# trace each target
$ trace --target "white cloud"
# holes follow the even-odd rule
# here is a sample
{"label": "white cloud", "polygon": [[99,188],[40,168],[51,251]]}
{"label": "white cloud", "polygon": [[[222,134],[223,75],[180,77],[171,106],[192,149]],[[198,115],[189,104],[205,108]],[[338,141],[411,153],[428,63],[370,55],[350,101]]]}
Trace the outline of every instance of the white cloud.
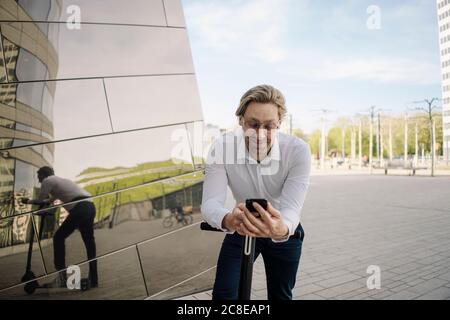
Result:
{"label": "white cloud", "polygon": [[436,64],[425,61],[420,61],[415,59],[390,57],[366,57],[368,58],[345,59],[331,61],[327,61],[320,65],[314,75],[315,78],[328,80],[347,79],[366,80],[385,83],[420,84],[424,85],[431,84],[438,84],[440,81],[440,70]]}
{"label": "white cloud", "polygon": [[189,34],[203,46],[221,51],[226,54],[240,55],[244,58],[257,58],[264,62],[281,62],[287,57],[288,50],[283,43],[288,30],[286,17],[289,12],[289,3],[293,0],[257,0],[235,1],[211,0],[213,1],[196,2],[185,5],[185,12],[189,25]]}
{"label": "white cloud", "polygon": [[[206,50],[216,50],[218,55],[233,61],[238,58],[241,63],[278,63],[275,73],[311,80],[338,80],[342,79],[370,81],[382,83],[413,84],[440,84],[440,69],[432,57],[425,59],[419,54],[402,57],[407,52],[394,44],[389,44],[381,47],[377,55],[363,56],[360,50],[353,54],[350,46],[348,52],[341,52],[338,57],[322,46],[302,41],[309,35],[299,34],[299,38],[293,41],[292,34],[292,10],[295,10],[296,26],[302,25],[302,14],[311,13],[308,9],[311,3],[307,0],[209,0],[207,1],[189,2],[185,4],[185,8],[190,36],[195,43]],[[355,32],[355,28],[361,21],[352,14],[356,9],[349,3],[347,7],[338,7],[330,8],[330,20],[337,22],[334,28],[341,29],[345,25],[347,31],[340,35],[345,42]],[[386,17],[404,16],[409,17],[419,14],[420,6],[402,6],[382,10]],[[336,37],[332,30],[324,29],[319,36],[325,41]],[[366,39],[356,37],[362,46],[366,43]],[[396,49],[400,51],[391,55],[388,52]],[[365,10],[361,14],[366,15]]]}

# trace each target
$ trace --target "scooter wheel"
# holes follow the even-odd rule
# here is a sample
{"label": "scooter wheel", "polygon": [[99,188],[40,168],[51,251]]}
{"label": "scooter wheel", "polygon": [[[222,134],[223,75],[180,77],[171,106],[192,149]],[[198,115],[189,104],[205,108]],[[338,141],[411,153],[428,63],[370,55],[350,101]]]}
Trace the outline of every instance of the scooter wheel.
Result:
{"label": "scooter wheel", "polygon": [[37,281],[32,281],[26,284],[25,283],[24,290],[25,292],[30,295],[33,294],[38,286],[38,285]]}
{"label": "scooter wheel", "polygon": [[81,288],[82,291],[86,291],[90,289],[90,283],[89,279],[85,278],[83,279],[81,279],[81,284],[80,282]]}

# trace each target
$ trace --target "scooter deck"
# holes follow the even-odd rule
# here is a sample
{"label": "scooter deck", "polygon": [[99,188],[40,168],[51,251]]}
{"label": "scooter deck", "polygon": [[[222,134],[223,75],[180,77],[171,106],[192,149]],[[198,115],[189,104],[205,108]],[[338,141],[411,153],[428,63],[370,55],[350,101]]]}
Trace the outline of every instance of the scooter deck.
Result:
{"label": "scooter deck", "polygon": [[[32,294],[38,289],[44,289],[48,290],[55,289],[66,289],[71,291],[75,289],[68,289],[67,286],[54,286],[54,283],[52,282],[45,283],[41,284],[36,280],[30,282],[25,285],[24,289],[28,294]],[[80,280],[80,290],[82,291],[86,291],[91,289],[91,285],[89,280],[88,278],[84,278]]]}

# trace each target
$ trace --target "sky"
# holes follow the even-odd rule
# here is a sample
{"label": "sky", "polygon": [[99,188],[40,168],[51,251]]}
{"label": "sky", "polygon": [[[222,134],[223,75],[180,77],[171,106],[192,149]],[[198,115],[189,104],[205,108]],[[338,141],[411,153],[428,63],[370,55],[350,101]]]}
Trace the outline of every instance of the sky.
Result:
{"label": "sky", "polygon": [[387,114],[402,114],[414,101],[441,96],[441,80],[436,0],[408,0],[404,1],[370,0],[182,0],[193,57],[205,122],[229,129],[237,123],[234,113],[245,90],[259,84],[270,84],[281,90],[286,97],[288,112],[292,114],[294,126],[308,133],[320,127],[321,109],[332,110],[327,116],[329,123],[339,117],[350,117],[358,113],[368,112],[370,106],[375,106]]}

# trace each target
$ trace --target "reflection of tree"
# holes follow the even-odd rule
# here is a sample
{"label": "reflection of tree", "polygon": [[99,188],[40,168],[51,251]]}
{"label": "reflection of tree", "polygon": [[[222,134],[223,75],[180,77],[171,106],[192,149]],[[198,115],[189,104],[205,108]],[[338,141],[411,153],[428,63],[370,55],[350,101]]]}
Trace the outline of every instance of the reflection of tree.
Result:
{"label": "reflection of tree", "polygon": [[[131,219],[137,218],[147,220],[161,218],[161,211],[180,206],[200,206],[203,175],[195,174],[180,177],[173,178],[168,181],[160,182],[117,193],[94,199],[97,211],[96,223],[96,227],[100,228],[106,225],[112,227],[118,223]],[[134,218],[124,218],[123,215],[128,216],[133,210],[138,214]]]}
{"label": "reflection of tree", "polygon": [[27,236],[29,233],[29,228],[32,227],[28,215],[15,217],[11,217],[20,213],[30,211],[31,207],[30,205],[26,205],[21,203],[20,199],[24,197],[29,197],[29,193],[27,189],[22,189],[17,192],[1,200],[0,209],[0,231],[0,247],[4,247],[27,242]]}
{"label": "reflection of tree", "polygon": [[4,220],[0,220],[0,248],[7,247],[5,246],[10,246],[12,243],[12,229],[13,219],[2,219]]}
{"label": "reflection of tree", "polygon": [[0,236],[0,248],[7,247],[28,242],[29,240],[30,231],[32,227],[31,216],[29,215],[22,215],[17,217],[9,219],[5,219],[1,220],[0,225],[1,229]]}
{"label": "reflection of tree", "polygon": [[[170,159],[165,161],[150,162],[142,163],[130,168],[120,167],[109,168],[91,167],[84,170],[78,175],[77,184],[82,187],[93,196],[104,194],[136,186],[142,185],[144,186],[129,191],[125,191],[112,195],[107,195],[94,199],[97,211],[96,220],[101,224],[108,219],[108,225],[118,209],[128,204],[134,204],[152,200],[163,195],[202,181],[202,177],[191,177],[191,181],[184,179],[183,184],[167,181],[163,184],[155,182],[156,181],[173,177],[177,179],[176,177],[193,171],[192,164],[175,159]],[[164,184],[168,185],[165,191]]]}
{"label": "reflection of tree", "polygon": [[122,189],[131,186],[148,183],[156,180],[175,176],[190,172],[192,172],[192,163],[176,163],[172,160],[156,162],[150,162],[142,164],[129,168],[118,167],[110,169],[100,168],[89,168],[85,170],[78,176],[77,183],[93,195],[97,195],[103,193],[113,191],[112,185],[116,184],[117,188]]}

